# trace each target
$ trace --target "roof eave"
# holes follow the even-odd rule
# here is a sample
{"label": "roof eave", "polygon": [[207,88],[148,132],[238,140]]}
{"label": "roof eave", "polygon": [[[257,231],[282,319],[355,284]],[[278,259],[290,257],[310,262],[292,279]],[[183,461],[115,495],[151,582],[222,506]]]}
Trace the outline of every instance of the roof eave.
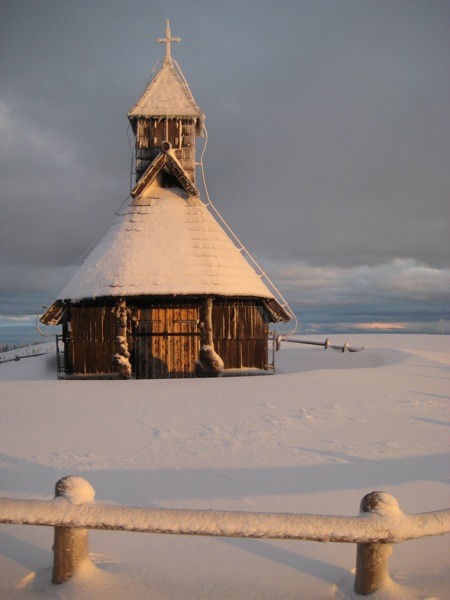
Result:
{"label": "roof eave", "polygon": [[[59,299],[55,301],[39,319],[44,325],[51,326],[61,324],[66,304],[77,303],[87,301],[100,300],[100,298],[82,298],[78,299],[67,299],[63,300]],[[274,298],[265,298],[249,296],[245,298],[251,298],[262,301],[263,305],[271,316],[274,322],[288,322],[292,318],[287,312]],[[193,293],[191,294],[172,294],[173,297],[201,297],[209,294]],[[151,294],[141,294],[137,297],[156,297],[159,295]],[[230,296],[218,295],[224,298],[241,298],[241,296]],[[115,296],[104,296],[103,298],[113,297]]]}
{"label": "roof eave", "polygon": [[139,118],[152,119],[158,120],[159,119],[191,119],[195,121],[195,126],[198,136],[203,137],[203,129],[206,117],[203,113],[181,114],[163,113],[153,113],[135,112],[131,111],[127,113],[127,115],[135,135],[137,130],[137,122]]}
{"label": "roof eave", "polygon": [[48,326],[58,325],[61,323],[65,307],[64,306],[64,302],[61,300],[56,300],[46,311],[39,319],[40,322]]}
{"label": "roof eave", "polygon": [[268,312],[270,313],[274,320],[273,322],[283,322],[285,323],[291,320],[291,316],[279,302],[273,298],[268,299],[264,299],[263,303]]}

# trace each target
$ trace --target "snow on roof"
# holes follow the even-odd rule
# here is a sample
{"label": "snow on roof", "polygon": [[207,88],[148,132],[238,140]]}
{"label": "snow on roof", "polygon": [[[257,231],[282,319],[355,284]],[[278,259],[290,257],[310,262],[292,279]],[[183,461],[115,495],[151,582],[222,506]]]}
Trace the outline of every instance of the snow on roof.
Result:
{"label": "snow on roof", "polygon": [[273,299],[272,294],[198,197],[189,197],[179,188],[164,189],[155,184],[148,187],[138,199],[130,202],[59,295],[60,300],[77,300],[107,296],[154,295],[211,295],[253,297]]}
{"label": "snow on roof", "polygon": [[171,60],[165,60],[160,70],[150,82],[141,97],[128,113],[129,120],[132,120],[140,116],[163,117],[189,117],[196,118],[203,122],[205,118],[204,114],[200,110],[195,101],[189,88],[176,71]]}

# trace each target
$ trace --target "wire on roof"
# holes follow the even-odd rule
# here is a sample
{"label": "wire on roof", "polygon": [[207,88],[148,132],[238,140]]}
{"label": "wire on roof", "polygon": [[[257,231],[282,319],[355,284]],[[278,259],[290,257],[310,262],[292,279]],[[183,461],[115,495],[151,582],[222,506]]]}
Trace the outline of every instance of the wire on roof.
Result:
{"label": "wire on roof", "polygon": [[[130,180],[129,184],[130,194],[133,186],[132,185],[132,180],[134,169],[134,153],[129,134],[129,132],[131,128],[131,124],[129,122],[127,129],[127,137],[129,145],[131,156],[130,176]],[[122,205],[119,207],[118,211],[122,208],[123,202]],[[119,213],[117,212],[116,212],[117,215]]]}
{"label": "wire on roof", "polygon": [[[210,198],[206,182],[203,159],[206,149],[208,141],[207,126],[203,122],[203,127],[205,142],[201,153],[199,165],[201,170],[203,185],[208,202],[204,205],[211,208],[226,228],[231,235],[239,251],[244,252],[247,257],[256,267],[259,271],[259,276],[264,279],[279,300],[282,307],[287,309],[294,322],[294,327],[285,335],[293,335],[297,329],[299,324],[296,316],[292,309],[279,290],[267,274],[234,232],[224,218],[217,209]],[[188,83],[179,64],[172,59],[179,73],[191,96],[193,97]]]}
{"label": "wire on roof", "polygon": [[203,185],[208,202],[204,205],[210,207],[229,232],[233,239],[239,251],[244,252],[246,256],[256,267],[259,272],[258,275],[263,278],[270,288],[280,302],[281,306],[287,310],[294,322],[294,327],[285,335],[290,335],[294,334],[298,327],[298,319],[288,303],[280,291],[260,265],[231,228],[224,218],[217,209],[213,203],[208,191],[205,174],[203,157],[205,153],[208,141],[208,135],[206,126],[204,124],[203,126],[205,141],[201,154],[199,163],[201,171]]}

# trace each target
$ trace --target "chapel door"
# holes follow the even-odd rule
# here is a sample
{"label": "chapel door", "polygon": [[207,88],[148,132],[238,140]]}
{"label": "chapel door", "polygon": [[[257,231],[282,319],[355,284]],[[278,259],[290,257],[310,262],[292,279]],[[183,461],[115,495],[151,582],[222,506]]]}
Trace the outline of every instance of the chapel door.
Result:
{"label": "chapel door", "polygon": [[195,376],[195,363],[198,357],[200,346],[200,332],[198,327],[199,317],[199,308],[195,307],[177,306],[179,307],[156,307],[136,309],[135,313],[136,319],[133,330],[133,360],[136,379],[190,378]]}

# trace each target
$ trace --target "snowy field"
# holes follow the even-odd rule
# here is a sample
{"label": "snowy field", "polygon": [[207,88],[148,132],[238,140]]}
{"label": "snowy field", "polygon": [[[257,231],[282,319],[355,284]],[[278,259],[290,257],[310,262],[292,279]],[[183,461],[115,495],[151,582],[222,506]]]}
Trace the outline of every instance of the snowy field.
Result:
{"label": "snowy field", "polygon": [[[55,481],[65,475],[79,475],[91,481],[99,502],[133,506],[356,515],[363,494],[381,489],[394,495],[405,513],[417,513],[450,507],[448,479],[448,406],[450,387],[450,336],[404,335],[352,335],[348,340],[355,346],[367,344],[362,353],[344,353],[285,342],[277,356],[276,376],[195,380],[149,381],[56,381],[53,354],[0,364],[1,452],[0,495],[21,498],[52,498]],[[231,539],[115,532],[90,532],[91,563],[71,581],[56,587],[50,584],[52,528],[4,525],[0,528],[0,598],[142,599],[293,599],[352,598],[352,575],[357,547],[352,544]],[[394,547],[389,569],[394,582],[370,598],[449,599],[450,535],[405,542]],[[335,336],[332,342],[343,342],[346,338]]]}

